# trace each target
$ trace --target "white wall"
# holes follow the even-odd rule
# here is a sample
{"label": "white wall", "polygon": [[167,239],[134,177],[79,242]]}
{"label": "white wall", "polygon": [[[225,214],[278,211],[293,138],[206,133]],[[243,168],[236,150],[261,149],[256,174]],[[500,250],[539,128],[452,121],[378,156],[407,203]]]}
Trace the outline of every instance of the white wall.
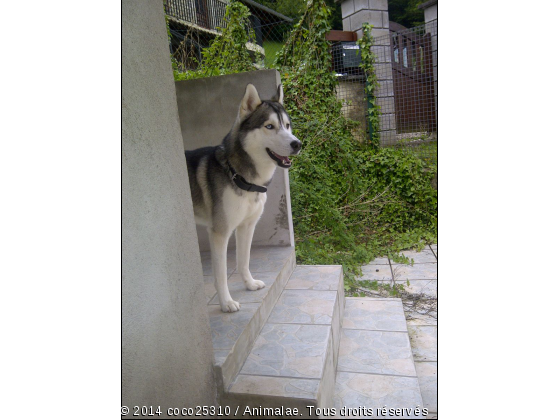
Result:
{"label": "white wall", "polygon": [[[276,93],[277,87],[280,83],[280,74],[275,70],[260,70],[229,75],[176,82],[178,106],[185,151],[207,146],[214,146],[220,144],[233,125],[237,116],[239,105],[244,94],[247,84],[251,83],[256,87],[261,99],[271,99]],[[263,214],[255,229],[253,245],[294,246],[288,174],[288,169],[277,168],[267,192],[267,200]],[[197,227],[200,250],[210,250],[206,227]],[[231,236],[229,248],[235,247],[235,235]]]}
{"label": "white wall", "polygon": [[[150,0],[123,0],[122,5],[122,313],[122,404],[129,406],[193,407],[197,405],[215,405],[216,393],[212,371],[213,353],[203,285],[203,279],[179,121],[162,2]],[[103,311],[103,302],[99,302],[99,309]]]}

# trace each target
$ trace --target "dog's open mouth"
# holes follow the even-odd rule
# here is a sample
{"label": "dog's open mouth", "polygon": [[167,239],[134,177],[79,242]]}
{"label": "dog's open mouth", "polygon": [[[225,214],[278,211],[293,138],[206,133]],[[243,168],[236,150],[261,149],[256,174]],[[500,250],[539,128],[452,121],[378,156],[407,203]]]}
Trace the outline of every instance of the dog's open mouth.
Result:
{"label": "dog's open mouth", "polygon": [[272,151],[268,148],[266,148],[266,150],[270,157],[275,161],[276,161],[279,166],[283,168],[287,168],[291,167],[292,163],[290,159],[286,156],[281,156]]}

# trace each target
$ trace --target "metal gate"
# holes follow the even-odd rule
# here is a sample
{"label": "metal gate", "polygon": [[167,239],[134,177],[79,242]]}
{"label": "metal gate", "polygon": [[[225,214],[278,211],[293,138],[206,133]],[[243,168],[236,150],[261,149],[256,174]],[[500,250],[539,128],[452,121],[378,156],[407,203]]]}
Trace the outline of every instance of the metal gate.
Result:
{"label": "metal gate", "polygon": [[392,58],[391,56],[394,91],[396,129],[398,134],[422,132],[437,132],[435,93],[434,95],[434,77],[433,64],[432,37],[430,33],[407,29],[400,25],[390,21]]}

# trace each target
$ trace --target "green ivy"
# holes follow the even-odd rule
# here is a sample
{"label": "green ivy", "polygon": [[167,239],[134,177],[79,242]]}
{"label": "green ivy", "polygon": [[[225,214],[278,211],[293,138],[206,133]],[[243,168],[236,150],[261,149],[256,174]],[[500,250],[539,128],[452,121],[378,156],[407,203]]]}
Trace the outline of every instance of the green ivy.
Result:
{"label": "green ivy", "polygon": [[371,141],[377,149],[380,145],[380,138],[379,134],[380,126],[380,109],[375,100],[375,90],[379,85],[375,70],[376,55],[371,51],[374,44],[371,34],[372,26],[368,23],[363,23],[362,28],[363,32],[363,36],[358,40],[358,44],[361,58],[360,65],[366,76],[366,84],[365,89],[366,99],[368,103],[367,110],[367,117]]}
{"label": "green ivy", "polygon": [[256,69],[253,63],[250,53],[247,48],[247,44],[256,38],[249,20],[251,14],[249,9],[240,2],[233,1],[227,5],[224,19],[225,23],[225,28],[218,27],[217,30],[221,32],[221,36],[217,36],[208,48],[204,49],[202,53],[202,59],[197,69],[193,71],[180,72],[178,68],[177,63],[173,60],[174,77],[176,81],[230,74],[254,70]]}

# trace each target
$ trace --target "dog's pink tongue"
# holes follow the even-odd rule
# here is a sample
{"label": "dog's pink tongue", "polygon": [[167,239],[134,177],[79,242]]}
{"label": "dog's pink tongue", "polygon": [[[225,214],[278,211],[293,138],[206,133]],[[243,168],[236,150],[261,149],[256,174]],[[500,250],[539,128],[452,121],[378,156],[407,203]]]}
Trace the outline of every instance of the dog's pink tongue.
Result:
{"label": "dog's pink tongue", "polygon": [[282,160],[282,163],[286,165],[290,165],[291,163],[290,159],[286,156],[282,156],[272,151],[273,154],[281,160]]}

